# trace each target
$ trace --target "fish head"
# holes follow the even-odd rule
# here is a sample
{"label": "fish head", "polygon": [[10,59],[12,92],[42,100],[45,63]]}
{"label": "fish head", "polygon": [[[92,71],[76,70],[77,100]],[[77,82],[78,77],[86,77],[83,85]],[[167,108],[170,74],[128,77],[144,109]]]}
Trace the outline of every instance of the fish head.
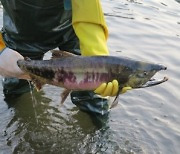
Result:
{"label": "fish head", "polygon": [[152,78],[158,71],[165,70],[168,68],[160,64],[154,64],[143,62],[138,62],[136,65],[136,69],[134,69],[132,74],[129,75],[129,78],[127,84],[126,82],[126,86],[129,86],[133,88],[137,88],[148,87],[156,85],[161,83],[168,80],[166,79],[168,78],[166,78],[159,80],[152,79]]}

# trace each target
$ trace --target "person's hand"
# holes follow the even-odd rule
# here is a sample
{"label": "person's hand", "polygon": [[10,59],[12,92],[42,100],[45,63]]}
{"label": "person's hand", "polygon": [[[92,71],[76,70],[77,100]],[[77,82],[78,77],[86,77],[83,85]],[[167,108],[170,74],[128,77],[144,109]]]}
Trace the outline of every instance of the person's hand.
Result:
{"label": "person's hand", "polygon": [[25,58],[17,52],[11,49],[6,47],[1,53],[0,51],[0,75],[7,77],[15,77],[21,79],[29,79],[29,75],[26,74],[18,67],[17,62],[18,60],[23,59]]}
{"label": "person's hand", "polygon": [[[113,82],[103,83],[94,91],[95,93],[100,95],[104,97],[107,96],[116,96],[119,90],[119,84],[117,80],[116,80],[111,81]],[[121,91],[120,92],[120,93],[124,93],[128,90],[133,89],[130,87],[123,87]]]}

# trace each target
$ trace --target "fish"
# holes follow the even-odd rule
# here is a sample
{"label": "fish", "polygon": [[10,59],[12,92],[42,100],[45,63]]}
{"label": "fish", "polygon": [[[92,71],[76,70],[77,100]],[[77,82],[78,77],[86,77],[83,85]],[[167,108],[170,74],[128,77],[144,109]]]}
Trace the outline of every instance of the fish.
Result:
{"label": "fish", "polygon": [[137,60],[131,58],[120,56],[80,56],[69,53],[65,51],[59,51],[55,50],[51,52],[53,56],[50,60],[32,60],[27,58],[23,60],[18,60],[17,64],[20,68],[23,71],[29,75],[36,88],[36,89],[40,90],[44,84],[48,84],[60,87],[65,88],[65,90],[61,95],[61,103],[63,103],[71,91],[93,91],[104,82],[109,82],[115,79],[119,82],[119,90],[114,102],[116,101],[123,87],[130,87],[133,89],[149,87],[157,85],[162,83],[168,80],[166,76],[162,79],[158,80],[152,78],[156,73],[162,70],[166,70],[168,68],[162,64],[158,64]]}

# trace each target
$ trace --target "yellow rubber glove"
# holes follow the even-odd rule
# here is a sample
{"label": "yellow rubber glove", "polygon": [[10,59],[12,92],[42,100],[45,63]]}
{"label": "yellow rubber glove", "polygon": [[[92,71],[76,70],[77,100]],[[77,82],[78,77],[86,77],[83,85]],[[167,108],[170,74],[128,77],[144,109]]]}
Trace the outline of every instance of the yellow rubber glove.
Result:
{"label": "yellow rubber glove", "polygon": [[102,83],[94,92],[104,97],[107,96],[114,96],[118,93],[119,85],[117,80],[113,80],[112,82],[106,83]]}
{"label": "yellow rubber glove", "polygon": [[[94,92],[104,97],[107,96],[116,96],[119,90],[119,84],[117,80],[113,80],[112,82],[106,83],[102,83]],[[129,87],[123,87],[121,91],[120,92],[120,93],[124,93],[128,90],[130,90],[133,88]]]}

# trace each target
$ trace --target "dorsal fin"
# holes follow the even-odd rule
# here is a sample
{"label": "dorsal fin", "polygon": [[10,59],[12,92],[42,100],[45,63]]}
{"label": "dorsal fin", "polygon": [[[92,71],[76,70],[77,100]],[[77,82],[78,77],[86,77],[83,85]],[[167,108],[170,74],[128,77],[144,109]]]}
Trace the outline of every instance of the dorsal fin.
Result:
{"label": "dorsal fin", "polygon": [[51,50],[52,55],[52,59],[56,58],[60,58],[67,57],[78,56],[76,55],[66,51],[56,50]]}

